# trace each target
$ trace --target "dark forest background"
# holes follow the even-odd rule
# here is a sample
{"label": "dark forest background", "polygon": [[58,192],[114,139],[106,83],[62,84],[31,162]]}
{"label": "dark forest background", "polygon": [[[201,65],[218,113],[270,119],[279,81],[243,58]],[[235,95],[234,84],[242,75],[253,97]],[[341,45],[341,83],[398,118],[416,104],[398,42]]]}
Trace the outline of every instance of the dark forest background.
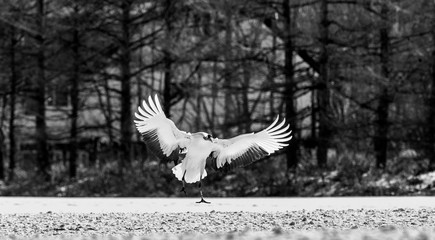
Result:
{"label": "dark forest background", "polygon": [[[205,183],[207,196],[285,196],[374,195],[426,195],[435,193],[435,2],[426,0],[194,0],[179,1],[160,0],[0,0],[0,195],[83,196],[183,196],[178,192],[180,185],[172,175],[171,164],[163,164],[147,152],[133,124],[134,112],[138,104],[150,95],[158,94],[167,115],[182,129],[188,131],[207,131],[220,138],[258,130],[269,125],[278,114],[286,118],[291,125],[294,137],[287,149],[247,167],[226,173],[210,173]],[[188,193],[196,196],[196,187],[192,185]]]}

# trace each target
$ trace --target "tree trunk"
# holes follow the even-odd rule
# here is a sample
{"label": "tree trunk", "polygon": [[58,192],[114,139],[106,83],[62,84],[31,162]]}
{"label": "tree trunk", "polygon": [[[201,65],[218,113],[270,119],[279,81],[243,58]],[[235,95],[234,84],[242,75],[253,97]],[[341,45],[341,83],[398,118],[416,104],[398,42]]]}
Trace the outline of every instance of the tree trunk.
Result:
{"label": "tree trunk", "polygon": [[71,113],[70,139],[69,148],[70,153],[69,160],[69,178],[75,178],[77,174],[77,167],[78,145],[78,136],[77,125],[79,105],[79,92],[80,70],[80,66],[79,43],[80,45],[79,32],[76,23],[73,30],[73,42],[72,46],[73,58],[73,71],[71,80],[70,85],[71,83],[70,95],[72,108]]}
{"label": "tree trunk", "polygon": [[242,124],[240,126],[241,128],[239,132],[244,132],[246,133],[251,132],[251,112],[249,106],[249,88],[251,80],[251,67],[249,63],[249,61],[248,61],[244,63],[243,64],[243,71],[242,92],[242,109],[241,113],[243,114],[240,119],[242,120]]}
{"label": "tree trunk", "polygon": [[[432,40],[434,45],[431,47],[433,47],[432,54],[432,71],[431,75],[432,79],[430,96],[429,103],[429,111],[428,120],[427,118],[429,128],[428,135],[428,152],[430,163],[430,170],[434,170],[435,168],[435,18],[433,15],[432,20]],[[433,4],[433,8],[435,11],[435,1]]]}
{"label": "tree trunk", "polygon": [[4,134],[2,129],[0,127],[0,180],[4,181],[5,180],[4,157],[3,158],[4,154],[3,152],[4,148]]}
{"label": "tree trunk", "polygon": [[10,80],[10,106],[9,129],[9,158],[8,177],[9,181],[13,180],[14,176],[15,165],[15,153],[16,149],[15,134],[15,112],[16,94],[17,80],[16,61],[15,62],[16,56],[15,46],[17,42],[15,35],[15,27],[11,27],[10,46],[10,69],[11,73]]}
{"label": "tree trunk", "polygon": [[171,71],[172,67],[170,52],[169,54],[166,50],[164,56],[164,84],[163,97],[164,109],[163,109],[167,117],[170,118],[171,116],[171,89],[172,75]]}
{"label": "tree trunk", "polygon": [[115,145],[114,144],[114,139],[112,127],[113,112],[111,96],[110,94],[109,81],[106,77],[104,80],[104,89],[106,96],[106,105],[107,109],[106,120],[106,124],[109,141],[111,146]]}
{"label": "tree trunk", "polygon": [[[136,93],[137,101],[137,106],[141,106],[142,104],[142,100],[144,97],[142,91],[142,79],[140,75],[137,75],[136,78],[136,83],[137,89]],[[139,68],[142,69],[144,64],[143,62],[143,58],[147,57],[144,54],[143,48],[140,48],[137,60],[138,62]],[[139,131],[135,131],[137,141],[140,142],[141,140],[141,134]],[[140,34],[140,38],[143,38],[143,35],[141,31]],[[153,74],[153,68],[155,67],[152,67],[151,70],[151,74]],[[151,89],[153,86],[154,85],[151,85]]]}
{"label": "tree trunk", "polygon": [[[148,155],[146,145],[142,144],[135,144],[131,147],[134,149],[134,157],[138,159],[142,164],[145,159],[147,159]],[[142,76],[138,75],[136,77],[137,92],[136,90],[137,97],[136,95],[137,99],[138,106],[142,104],[142,101],[144,97],[143,90]],[[144,65],[143,59],[146,57],[144,53],[144,49],[140,47],[137,61],[138,61],[139,68],[142,69]],[[154,83],[154,67],[155,66],[151,67],[151,89],[153,89]],[[142,136],[140,132],[139,131],[135,131],[136,135],[136,143],[141,142]],[[155,61],[154,60],[153,54],[154,54],[152,49],[151,56],[151,62]],[[143,38],[142,33],[141,31],[140,33],[140,37]],[[153,25],[153,32],[154,30],[154,23]]]}
{"label": "tree trunk", "polygon": [[225,95],[224,104],[224,117],[223,136],[227,138],[230,134],[230,125],[233,123],[232,118],[236,112],[232,97],[233,97],[232,81],[233,83],[231,62],[232,56],[232,24],[231,26],[232,16],[231,1],[225,1],[225,12],[226,16],[225,23],[226,24],[225,29],[225,44],[226,48],[225,51],[225,59],[224,80],[223,87]]}
{"label": "tree trunk", "polygon": [[121,52],[122,50],[121,59],[121,145],[122,157],[120,160],[121,171],[124,166],[125,168],[125,163],[131,163],[132,159],[132,153],[131,149],[132,141],[132,127],[133,119],[132,121],[131,98],[130,69],[131,56],[130,47],[130,14],[131,4],[130,0],[122,0],[122,37]]}
{"label": "tree trunk", "polygon": [[321,34],[320,38],[321,44],[321,53],[319,61],[319,79],[317,96],[318,112],[319,116],[318,117],[319,124],[318,135],[317,158],[317,162],[318,166],[322,168],[327,165],[327,152],[329,147],[330,131],[330,124],[328,112],[329,112],[329,56],[328,49],[329,33],[328,26],[329,28],[328,11],[328,0],[321,0],[321,29],[320,27]]}
{"label": "tree trunk", "polygon": [[169,0],[165,0],[165,14],[166,36],[166,45],[163,53],[164,55],[164,82],[163,99],[164,97],[163,105],[164,103],[163,109],[168,118],[172,117],[171,116],[171,93],[172,71],[172,56],[170,48],[171,48],[172,39],[171,35],[172,31],[172,23],[173,5],[174,3]]}
{"label": "tree trunk", "polygon": [[[294,89],[295,85],[294,78],[293,53],[294,49],[292,39],[292,31],[291,12],[290,5],[289,1],[285,0],[283,1],[285,36],[284,40],[285,62],[284,72],[285,78],[285,87],[284,94],[285,108],[285,112],[287,119],[290,124],[294,135],[297,131],[296,118],[296,112],[294,98]],[[286,148],[287,169],[296,169],[298,162],[298,145],[296,141],[292,141],[291,146]]]}
{"label": "tree trunk", "polygon": [[218,85],[218,64],[215,60],[215,62],[213,62],[213,80],[211,88],[212,92],[211,93],[212,100],[211,113],[211,121],[210,126],[212,133],[212,135],[216,137],[216,132],[215,128],[217,120],[216,115],[216,105],[218,97],[219,86]]}
{"label": "tree trunk", "polygon": [[[195,109],[196,107],[195,126],[197,131],[203,131],[202,124],[202,116],[201,114],[202,110],[201,106],[202,100],[202,75],[200,71],[198,71],[197,74],[197,83],[196,96]],[[205,112],[207,110],[206,108]]]}
{"label": "tree trunk", "polygon": [[45,26],[44,19],[44,0],[37,0],[37,17],[38,35],[36,36],[36,40],[38,49],[37,56],[36,91],[36,120],[35,118],[36,126],[36,134],[37,156],[38,169],[39,173],[44,179],[44,180],[49,181],[51,177],[50,174],[50,166],[48,149],[47,142],[46,122],[45,109],[45,88],[46,84],[45,73],[45,58],[44,54],[45,50],[45,36],[44,30]]}
{"label": "tree trunk", "polygon": [[389,107],[391,102],[391,98],[389,90],[389,55],[390,49],[388,32],[389,28],[388,17],[388,8],[387,3],[383,3],[381,11],[381,16],[384,22],[382,23],[383,25],[380,30],[380,52],[381,74],[382,80],[379,99],[378,101],[378,105],[376,109],[375,136],[374,134],[374,148],[376,159],[376,166],[380,168],[384,168],[386,164],[387,158],[387,150],[388,136],[389,126],[388,117]]}
{"label": "tree trunk", "polygon": [[[270,91],[269,104],[269,109],[270,107],[269,114],[270,118],[272,119],[276,117],[275,106],[275,90],[276,92],[275,79],[277,74],[276,71],[275,63],[277,60],[277,34],[275,34],[279,31],[277,28],[277,22],[275,21],[270,21],[270,27],[272,30],[272,43],[271,64],[269,64],[268,68],[267,81],[270,89],[267,89]],[[286,8],[285,4],[283,7]]]}
{"label": "tree trunk", "polygon": [[[287,184],[286,192],[291,189],[289,186],[296,181],[296,172],[299,161],[298,156],[299,145],[298,136],[299,130],[297,124],[297,111],[295,97],[295,92],[296,84],[294,75],[295,71],[293,63],[293,56],[295,49],[293,43],[293,26],[296,26],[292,21],[294,15],[293,15],[291,10],[290,1],[285,0],[281,1],[283,12],[282,25],[281,25],[276,21],[271,18],[264,21],[265,25],[269,27],[274,34],[273,45],[272,62],[275,62],[275,51],[277,42],[276,41],[275,36],[279,36],[282,40],[284,48],[284,65],[283,72],[285,79],[284,91],[282,92],[283,100],[279,107],[279,111],[284,111],[287,122],[290,124],[290,128],[294,133],[291,135],[296,135],[290,143],[289,147],[285,148],[286,160],[286,165],[287,171],[285,171],[287,180]],[[272,81],[270,81],[271,91],[269,100],[270,112],[273,118],[276,117],[274,113],[275,111],[275,96],[274,92],[276,87],[273,79],[275,75],[275,69],[272,64],[269,75]],[[277,26],[283,26],[280,28]]]}
{"label": "tree trunk", "polygon": [[2,97],[2,106],[0,120],[0,180],[5,180],[4,158],[4,150],[5,136],[3,131],[4,121],[6,113],[5,114],[6,110],[7,100],[5,93]]}

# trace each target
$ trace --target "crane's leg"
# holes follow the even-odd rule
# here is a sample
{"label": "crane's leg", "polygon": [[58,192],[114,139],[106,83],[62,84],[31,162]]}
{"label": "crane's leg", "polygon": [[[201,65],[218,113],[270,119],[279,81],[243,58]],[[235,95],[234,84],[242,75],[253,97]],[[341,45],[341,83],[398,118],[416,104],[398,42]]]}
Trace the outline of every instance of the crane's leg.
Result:
{"label": "crane's leg", "polygon": [[195,203],[205,203],[210,204],[210,202],[204,200],[202,190],[202,175],[201,173],[199,186],[200,190],[201,200],[198,202]]}
{"label": "crane's leg", "polygon": [[186,169],[185,171],[182,178],[182,185],[183,185],[180,191],[180,192],[184,192],[185,195],[187,195],[186,191],[185,190],[185,179]]}

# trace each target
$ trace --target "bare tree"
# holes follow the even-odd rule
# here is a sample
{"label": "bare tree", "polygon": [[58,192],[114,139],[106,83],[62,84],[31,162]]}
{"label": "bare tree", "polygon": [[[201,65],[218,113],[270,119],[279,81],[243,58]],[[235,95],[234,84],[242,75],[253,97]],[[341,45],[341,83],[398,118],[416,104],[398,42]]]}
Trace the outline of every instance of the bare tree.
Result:
{"label": "bare tree", "polygon": [[223,9],[225,16],[225,48],[224,53],[225,65],[223,75],[223,87],[225,97],[224,102],[225,110],[224,114],[223,127],[223,136],[227,138],[230,134],[230,127],[232,123],[232,118],[236,112],[235,109],[233,99],[233,83],[234,81],[233,76],[232,59],[233,55],[232,53],[233,29],[232,25],[233,13],[233,1],[223,0]]}
{"label": "bare tree", "polygon": [[389,61],[390,49],[390,39],[388,34],[389,30],[389,7],[387,2],[383,2],[381,5],[381,17],[382,25],[379,32],[380,36],[380,53],[381,75],[381,80],[378,104],[376,111],[375,134],[373,142],[374,142],[374,148],[376,159],[376,163],[377,167],[384,168],[386,164],[387,158],[388,135],[389,127],[388,116],[390,104],[392,100],[390,89],[390,65]]}
{"label": "bare tree", "polygon": [[[283,1],[284,32],[284,43],[285,61],[284,70],[285,82],[284,99],[286,108],[285,109],[286,116],[294,132],[297,128],[296,122],[297,114],[295,107],[294,97],[295,93],[296,86],[294,76],[293,56],[294,50],[293,42],[292,38],[293,33],[292,26],[293,24],[291,20],[292,18],[290,5],[290,1],[284,0]],[[298,147],[297,142],[293,141],[291,147],[286,148],[287,168],[296,169],[298,162],[298,153],[297,155]]]}
{"label": "bare tree", "polygon": [[131,18],[130,13],[132,4],[130,0],[123,0],[121,4],[122,13],[121,28],[122,33],[121,42],[121,54],[120,58],[121,70],[121,135],[121,144],[122,158],[120,159],[121,169],[126,163],[131,163],[132,157],[132,133],[131,90],[131,75],[130,71],[131,55],[130,43],[131,37],[131,28],[130,30]]}
{"label": "bare tree", "polygon": [[2,129],[0,127],[0,180],[5,180],[4,165],[4,134]]}
{"label": "bare tree", "polygon": [[250,132],[251,130],[251,126],[252,120],[251,118],[252,112],[249,106],[249,95],[251,83],[251,75],[252,67],[249,61],[245,61],[242,65],[243,69],[243,78],[241,82],[241,103],[242,107],[240,112],[242,113],[241,119],[241,123],[239,132]]}
{"label": "bare tree", "polygon": [[73,60],[72,67],[72,73],[70,81],[70,85],[71,113],[70,118],[71,120],[70,133],[69,152],[70,150],[69,161],[69,178],[75,178],[77,174],[77,168],[78,146],[78,130],[79,96],[80,73],[80,69],[81,59],[79,50],[80,42],[79,28],[78,19],[79,11],[79,7],[76,3],[73,7],[74,13],[72,24],[72,56]]}
{"label": "bare tree", "polygon": [[325,167],[327,163],[327,153],[329,146],[331,134],[330,133],[329,108],[330,89],[329,88],[329,54],[328,50],[329,36],[329,27],[330,23],[328,17],[328,0],[322,0],[320,4],[320,43],[321,51],[319,61],[319,79],[317,95],[318,113],[318,134],[317,157],[318,167]]}
{"label": "bare tree", "polygon": [[16,67],[16,48],[17,40],[15,34],[16,31],[14,26],[11,26],[10,39],[10,60],[9,58],[10,64],[10,98],[9,105],[10,109],[9,120],[9,156],[8,179],[13,181],[16,162],[15,158],[16,154],[15,127],[15,112],[16,98],[18,77],[18,73]]}
{"label": "bare tree", "polygon": [[7,94],[3,93],[2,100],[2,106],[0,118],[0,180],[5,180],[5,176],[4,159],[4,151],[5,135],[3,131],[4,121],[6,109],[6,105],[7,103],[6,99],[6,95]]}
{"label": "bare tree", "polygon": [[[431,32],[433,45],[432,48],[432,63],[431,82],[429,102],[429,112],[427,120],[428,128],[429,130],[427,135],[428,137],[428,144],[430,163],[430,167],[432,170],[435,169],[435,16],[432,16],[432,21]],[[435,2],[432,2],[432,8],[435,12]]]}
{"label": "bare tree", "polygon": [[45,26],[45,6],[44,0],[37,0],[36,4],[37,10],[37,18],[38,34],[36,35],[37,51],[36,96],[35,95],[36,105],[36,130],[37,160],[39,172],[47,182],[51,179],[50,173],[50,166],[48,149],[47,140],[45,107],[46,89],[45,66],[45,33],[46,35]]}
{"label": "bare tree", "polygon": [[165,44],[163,52],[164,77],[163,99],[164,99],[163,105],[164,111],[169,118],[171,115],[171,102],[172,98],[171,93],[172,80],[173,76],[172,77],[173,65],[173,57],[171,52],[173,26],[173,16],[175,12],[175,2],[170,0],[165,0],[164,5],[164,12],[165,36]]}

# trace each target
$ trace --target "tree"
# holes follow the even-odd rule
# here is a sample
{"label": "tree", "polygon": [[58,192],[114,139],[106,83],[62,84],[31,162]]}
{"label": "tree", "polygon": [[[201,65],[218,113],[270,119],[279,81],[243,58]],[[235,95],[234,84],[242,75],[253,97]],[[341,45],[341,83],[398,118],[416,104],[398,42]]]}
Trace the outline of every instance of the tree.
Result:
{"label": "tree", "polygon": [[46,65],[45,54],[45,40],[46,36],[45,25],[45,4],[44,0],[37,0],[36,4],[37,10],[36,20],[38,28],[38,32],[35,38],[37,45],[37,59],[36,90],[35,100],[36,104],[36,115],[35,115],[37,155],[37,160],[39,173],[46,181],[50,181],[50,168],[49,155],[47,141],[45,106],[46,90],[45,63]]}
{"label": "tree", "polygon": [[232,63],[233,53],[232,45],[233,39],[233,28],[232,24],[234,7],[234,2],[223,0],[223,11],[225,15],[225,44],[224,57],[225,65],[223,75],[223,83],[222,87],[224,91],[225,98],[224,103],[225,108],[223,126],[223,137],[229,137],[231,133],[230,129],[232,124],[235,111],[235,105],[232,99],[234,95],[233,89],[234,81],[235,77],[233,73]]}
{"label": "tree", "polygon": [[4,167],[4,157],[3,159],[4,152],[3,148],[4,142],[4,134],[2,129],[0,129],[0,180],[5,180]]}
{"label": "tree", "polygon": [[[432,170],[435,169],[435,16],[432,16],[431,30],[432,44],[433,44],[432,49],[432,61],[431,82],[429,102],[429,108],[427,122],[429,131],[428,132],[429,155],[430,161],[430,167]],[[432,4],[432,10],[435,10],[435,1]]]}
{"label": "tree", "polygon": [[390,91],[390,64],[389,60],[390,50],[390,41],[388,33],[389,31],[389,9],[388,2],[383,2],[381,5],[381,17],[382,25],[379,32],[380,40],[380,53],[381,75],[381,80],[378,104],[376,111],[375,134],[373,142],[374,142],[374,148],[376,159],[376,165],[380,168],[384,168],[386,164],[387,158],[388,135],[389,127],[389,121],[388,116],[389,112],[389,108],[392,98]]}
{"label": "tree", "polygon": [[330,24],[328,16],[328,0],[322,0],[320,4],[320,47],[321,51],[319,59],[319,78],[317,94],[318,122],[318,134],[317,157],[317,162],[319,167],[325,167],[327,163],[327,151],[328,151],[331,134],[330,128],[331,122],[329,118],[329,101],[330,97],[329,80],[329,53],[328,49],[329,41],[329,26]]}
{"label": "tree", "polygon": [[132,24],[130,15],[132,4],[130,0],[123,0],[121,3],[122,16],[121,21],[121,27],[122,35],[121,33],[120,52],[120,63],[121,99],[121,144],[122,158],[121,160],[121,169],[126,162],[131,164],[132,158],[132,128],[131,95],[131,75],[130,71],[131,57],[131,50],[130,46],[131,38],[131,32],[130,25]]}
{"label": "tree", "polygon": [[[284,70],[285,82],[284,99],[286,106],[285,110],[286,116],[295,134],[295,129],[297,129],[296,120],[297,115],[295,107],[294,98],[294,90],[296,89],[294,75],[293,57],[294,49],[292,37],[293,33],[292,28],[293,23],[291,21],[292,17],[291,14],[290,1],[283,0],[284,35],[284,43],[285,61]],[[298,161],[298,144],[292,141],[292,145],[286,149],[287,167],[293,169],[297,167]]]}
{"label": "tree", "polygon": [[71,111],[70,120],[71,118],[69,150],[70,152],[69,159],[69,178],[75,178],[77,174],[77,168],[78,146],[78,134],[79,92],[81,66],[80,44],[81,46],[79,27],[79,19],[80,10],[78,4],[74,4],[73,7],[72,25],[71,29],[72,33],[72,53],[73,63],[71,76],[70,81],[70,87]]}
{"label": "tree", "polygon": [[4,158],[5,146],[4,148],[5,143],[5,139],[6,137],[3,130],[4,122],[6,113],[6,106],[7,102],[6,99],[6,95],[7,94],[3,93],[2,100],[2,107],[0,117],[0,180],[6,180],[5,175],[5,163]]}
{"label": "tree", "polygon": [[164,76],[163,105],[164,111],[169,118],[171,115],[171,103],[172,97],[171,92],[172,78],[172,71],[174,70],[172,66],[173,62],[173,57],[171,53],[172,41],[173,41],[172,37],[174,16],[175,11],[175,2],[169,0],[165,0],[164,5],[164,15],[165,37],[166,38],[165,42],[165,46],[163,46],[163,54]]}
{"label": "tree", "polygon": [[[20,18],[26,9],[24,3],[19,1],[11,1],[3,5],[5,8],[2,14],[6,17],[0,19],[5,32],[4,36],[5,43],[4,60],[5,60],[3,69],[5,70],[5,83],[2,87],[4,88],[2,121],[8,121],[7,137],[9,141],[8,155],[9,161],[7,172],[8,181],[12,181],[14,178],[14,174],[16,166],[16,127],[16,111],[17,99],[20,93],[18,86],[21,83],[22,61],[21,47],[19,43],[23,36],[23,32],[28,32],[32,37],[34,33],[30,30],[26,31],[26,27],[20,24]],[[6,111],[9,110],[8,118],[6,118]],[[3,135],[3,140],[5,140],[7,136]],[[6,147],[2,150],[6,151]],[[2,122],[0,125],[4,126]]]}
{"label": "tree", "polygon": [[10,26],[10,60],[9,58],[10,64],[10,98],[9,105],[10,109],[9,120],[9,157],[8,178],[10,181],[13,180],[16,163],[16,151],[15,130],[15,112],[16,100],[18,77],[18,72],[16,68],[17,65],[16,60],[16,48],[17,40],[15,34],[16,31],[15,26]]}

